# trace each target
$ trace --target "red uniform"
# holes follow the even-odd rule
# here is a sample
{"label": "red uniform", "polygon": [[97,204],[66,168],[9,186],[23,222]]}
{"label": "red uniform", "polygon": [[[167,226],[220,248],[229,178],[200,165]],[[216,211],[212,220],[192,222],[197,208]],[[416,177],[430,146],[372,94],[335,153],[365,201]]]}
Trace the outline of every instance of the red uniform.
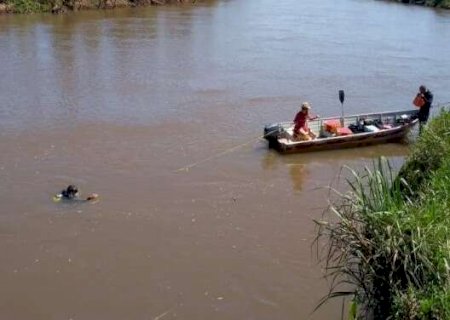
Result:
{"label": "red uniform", "polygon": [[294,121],[295,126],[294,129],[294,133],[297,134],[299,133],[300,129],[302,129],[306,132],[310,131],[309,130],[308,126],[308,122],[309,116],[303,112],[301,111],[296,114]]}

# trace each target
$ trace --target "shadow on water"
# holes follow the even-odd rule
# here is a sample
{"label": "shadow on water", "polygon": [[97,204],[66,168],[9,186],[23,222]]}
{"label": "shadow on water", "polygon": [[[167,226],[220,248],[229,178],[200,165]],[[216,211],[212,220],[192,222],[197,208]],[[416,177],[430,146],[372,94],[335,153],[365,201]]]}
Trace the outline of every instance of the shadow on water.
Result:
{"label": "shadow on water", "polygon": [[292,189],[296,192],[304,191],[305,184],[315,180],[321,179],[323,175],[330,177],[326,169],[331,170],[336,174],[340,172],[343,166],[347,166],[357,169],[365,165],[369,166],[380,157],[385,157],[389,159],[394,167],[400,167],[404,158],[408,155],[409,149],[408,144],[393,143],[389,144],[349,149],[315,152],[309,153],[282,155],[273,150],[267,150],[261,160],[261,168],[266,171],[277,170],[287,170],[291,179]]}

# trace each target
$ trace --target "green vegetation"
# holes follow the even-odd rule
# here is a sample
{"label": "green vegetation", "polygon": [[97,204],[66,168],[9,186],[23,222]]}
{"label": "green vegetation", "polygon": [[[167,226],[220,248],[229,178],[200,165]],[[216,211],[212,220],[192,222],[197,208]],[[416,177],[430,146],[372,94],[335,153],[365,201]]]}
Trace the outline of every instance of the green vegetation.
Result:
{"label": "green vegetation", "polygon": [[352,171],[352,177],[349,181],[351,191],[347,194],[341,195],[343,200],[340,206],[330,208],[334,216],[328,221],[317,221],[319,227],[318,244],[325,240],[325,251],[322,256],[326,264],[327,275],[332,279],[332,285],[329,293],[322,302],[330,298],[342,296],[351,296],[353,301],[350,309],[355,316],[364,319],[370,314],[375,319],[450,319],[450,111],[443,111],[438,117],[432,120],[413,148],[412,153],[396,177],[387,160],[381,159],[374,165],[374,169],[366,168],[362,174]]}
{"label": "green vegetation", "polygon": [[448,10],[450,7],[450,0],[426,0],[425,3],[425,5],[435,7],[447,8]]}
{"label": "green vegetation", "polygon": [[[58,13],[67,10],[74,10],[96,8],[108,8],[132,6],[151,5],[158,5],[177,2],[196,2],[196,0],[0,0],[0,13],[7,12],[20,13],[51,12]],[[433,7],[450,9],[450,0],[394,0],[396,1],[406,3],[413,3]]]}
{"label": "green vegetation", "polygon": [[7,0],[5,1],[0,1],[4,3],[15,12],[18,13],[30,13],[46,11],[50,11],[51,7],[51,5],[49,1],[43,1],[45,0],[40,1],[30,0]]}
{"label": "green vegetation", "polygon": [[443,8],[450,9],[450,0],[396,0],[394,1],[405,3],[409,3],[414,4],[423,5],[431,7]]}
{"label": "green vegetation", "polygon": [[23,13],[46,12],[60,13],[69,10],[74,10],[98,8],[109,8],[133,6],[154,5],[161,5],[169,3],[194,2],[196,0],[0,0],[0,13],[4,12]]}

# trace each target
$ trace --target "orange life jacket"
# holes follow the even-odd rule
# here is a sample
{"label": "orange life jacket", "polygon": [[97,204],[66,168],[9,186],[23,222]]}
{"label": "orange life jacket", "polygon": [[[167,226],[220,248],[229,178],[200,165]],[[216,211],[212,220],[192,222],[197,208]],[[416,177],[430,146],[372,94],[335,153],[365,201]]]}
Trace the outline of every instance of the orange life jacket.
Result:
{"label": "orange life jacket", "polygon": [[425,99],[420,95],[418,95],[414,98],[413,103],[414,105],[419,108],[423,106],[425,103]]}

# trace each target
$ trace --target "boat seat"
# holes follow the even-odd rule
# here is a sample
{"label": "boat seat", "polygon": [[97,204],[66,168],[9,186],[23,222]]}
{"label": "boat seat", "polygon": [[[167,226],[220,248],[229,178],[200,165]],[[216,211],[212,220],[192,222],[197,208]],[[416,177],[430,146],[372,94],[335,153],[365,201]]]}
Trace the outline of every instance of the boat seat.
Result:
{"label": "boat seat", "polygon": [[295,143],[295,141],[293,139],[294,134],[293,131],[293,126],[289,127],[284,127],[283,135],[282,136],[279,140],[280,143],[289,144]]}
{"label": "boat seat", "polygon": [[[294,140],[294,134],[293,129],[294,131],[294,126],[290,126],[292,127],[284,128],[284,137],[279,139],[279,142],[287,145],[294,144],[295,144],[302,141],[296,140]],[[311,131],[318,137],[318,134],[312,129]]]}
{"label": "boat seat", "polygon": [[295,128],[292,127],[288,127],[290,128],[285,128],[284,130],[286,137],[287,138],[292,140],[294,135],[293,129]]}

